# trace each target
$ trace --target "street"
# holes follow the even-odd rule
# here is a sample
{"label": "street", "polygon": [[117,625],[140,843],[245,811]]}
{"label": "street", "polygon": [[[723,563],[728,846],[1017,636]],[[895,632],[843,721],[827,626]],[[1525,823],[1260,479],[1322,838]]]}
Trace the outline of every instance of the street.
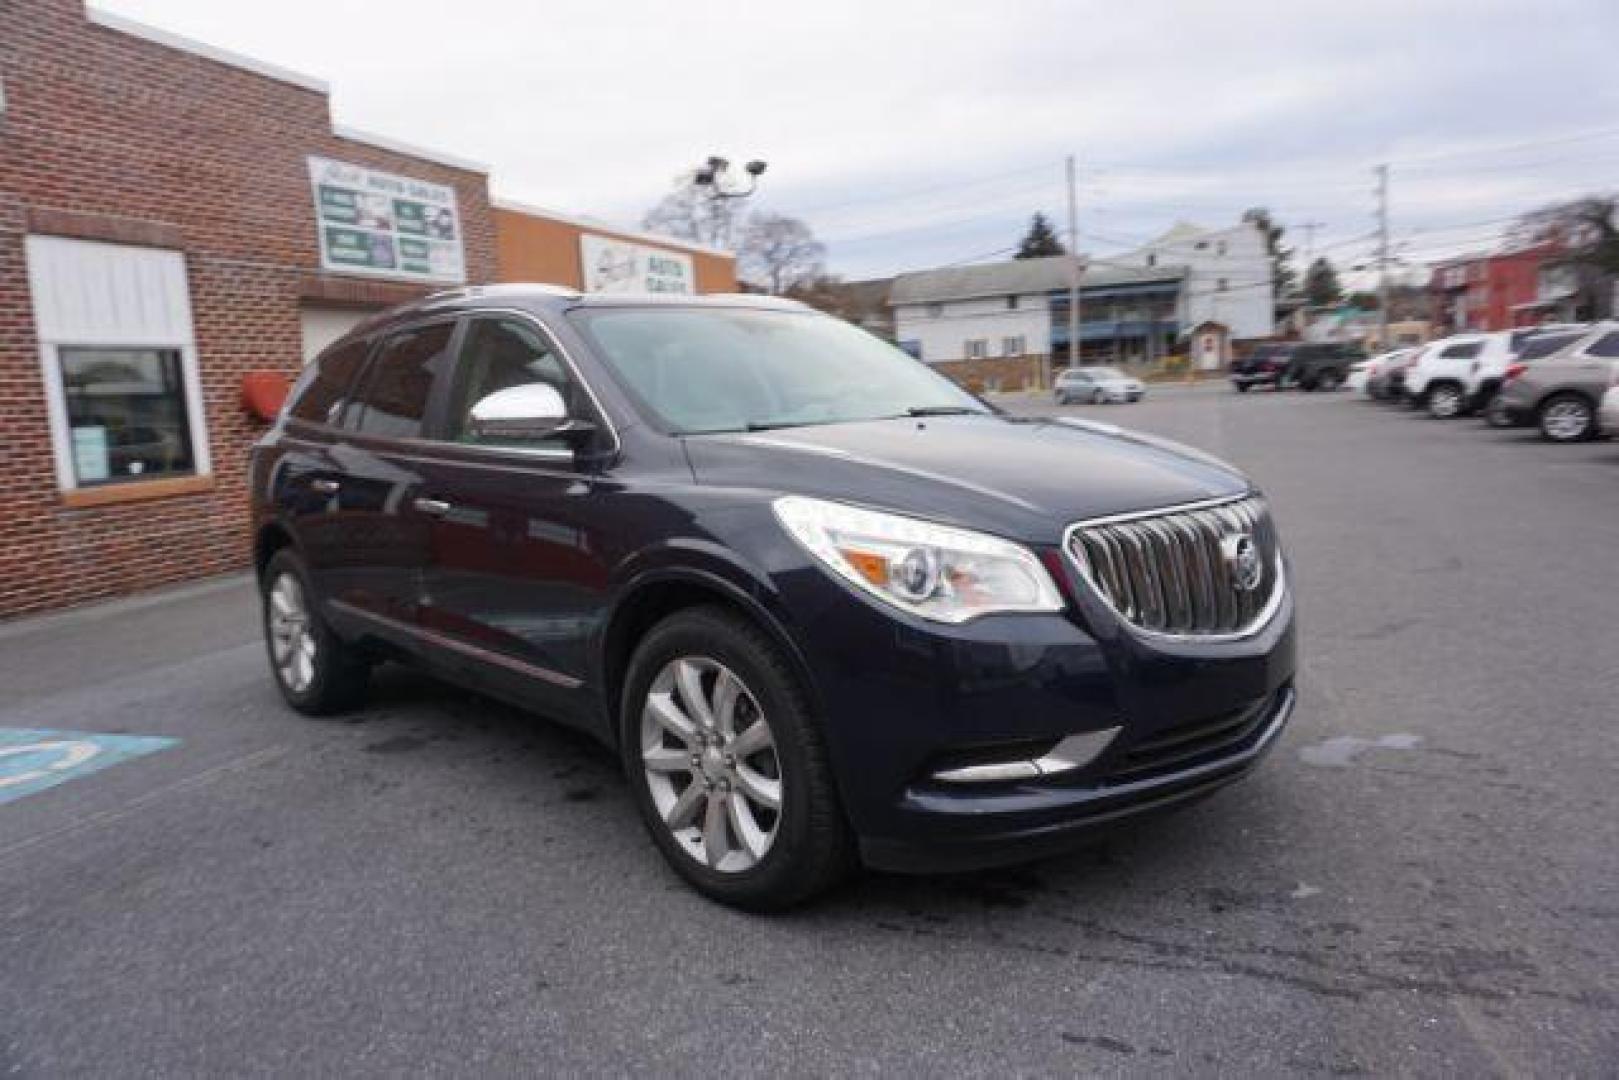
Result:
{"label": "street", "polygon": [[245,577],[0,626],[0,729],[158,737],[125,760],[0,803],[0,1072],[23,1075],[720,1073],[727,1074],[1610,1074],[1619,1060],[1619,663],[1619,441],[1559,446],[1467,419],[1444,423],[1340,394],[1234,394],[1220,385],[1152,389],[1142,404],[1055,409],[1040,398],[1000,399],[1016,411],[1055,411],[1162,433],[1236,462],[1268,493],[1291,559],[1301,625],[1301,704],[1279,747],[1251,778],[1188,811],[1122,832],[1099,847],[1018,869],[955,877],[866,876],[787,917],[752,917],[703,901],[666,869],[639,822],[611,754],[580,736],[396,666],[382,670],[368,709],[340,720],[309,721],[282,705],[267,670],[252,586]]}

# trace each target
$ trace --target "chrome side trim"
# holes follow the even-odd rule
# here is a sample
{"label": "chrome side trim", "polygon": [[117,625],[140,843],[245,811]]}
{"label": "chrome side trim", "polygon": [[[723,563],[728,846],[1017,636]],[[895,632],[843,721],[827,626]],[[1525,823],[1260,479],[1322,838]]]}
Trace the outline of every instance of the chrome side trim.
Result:
{"label": "chrome side trim", "polygon": [[1067,736],[1039,758],[965,766],[937,771],[931,776],[935,780],[951,783],[978,783],[1041,778],[1081,768],[1097,758],[1120,732],[1120,727],[1106,729]]}
{"label": "chrome side trim", "polygon": [[341,600],[331,599],[326,601],[328,606],[345,614],[378,624],[400,633],[408,634],[443,648],[567,689],[575,689],[583,685],[583,680],[536,665],[463,641],[440,632],[367,610]]}

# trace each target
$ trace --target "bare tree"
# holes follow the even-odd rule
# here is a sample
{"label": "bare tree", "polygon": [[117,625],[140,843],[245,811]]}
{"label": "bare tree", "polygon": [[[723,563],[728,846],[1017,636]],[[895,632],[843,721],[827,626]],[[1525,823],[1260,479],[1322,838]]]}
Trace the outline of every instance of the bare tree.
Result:
{"label": "bare tree", "polygon": [[713,197],[710,189],[695,183],[695,169],[677,177],[673,189],[644,216],[642,224],[649,231],[717,248],[728,249],[732,248],[739,200]]}
{"label": "bare tree", "polygon": [[1613,317],[1614,311],[1614,288],[1619,279],[1619,198],[1611,195],[1593,195],[1548,205],[1524,215],[1515,222],[1507,237],[1509,244],[1516,247],[1549,246],[1558,252],[1549,261],[1550,265],[1565,267],[1570,271],[1576,295],[1576,310],[1585,318]]}
{"label": "bare tree", "polygon": [[743,278],[764,286],[772,295],[780,295],[794,288],[808,284],[822,275],[826,250],[806,224],[799,219],[779,214],[755,212],[749,219],[739,250],[739,272]]}

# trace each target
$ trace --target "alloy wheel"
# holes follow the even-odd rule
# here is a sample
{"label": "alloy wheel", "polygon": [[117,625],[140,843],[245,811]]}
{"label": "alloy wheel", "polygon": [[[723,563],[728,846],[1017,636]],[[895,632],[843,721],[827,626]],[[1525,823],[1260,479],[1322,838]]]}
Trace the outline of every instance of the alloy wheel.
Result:
{"label": "alloy wheel", "polygon": [[780,824],[783,792],[781,765],[772,730],[755,696],[735,673],[710,657],[682,656],[663,666],[648,690],[641,718],[641,755],[647,784],[656,812],[683,852],[699,864],[720,873],[739,873],[755,867],[771,850]]}
{"label": "alloy wheel", "polygon": [[1430,395],[1429,408],[1431,415],[1437,418],[1446,419],[1454,417],[1461,411],[1462,401],[1461,392],[1455,387],[1447,385],[1434,389]]}
{"label": "alloy wheel", "polygon": [[311,624],[303,586],[295,574],[283,572],[274,580],[268,595],[268,619],[272,656],[278,676],[289,691],[299,695],[309,688],[315,677],[317,644]]}
{"label": "alloy wheel", "polygon": [[1570,398],[1552,403],[1543,414],[1542,427],[1548,437],[1555,441],[1576,441],[1585,437],[1591,424],[1590,409],[1583,403]]}

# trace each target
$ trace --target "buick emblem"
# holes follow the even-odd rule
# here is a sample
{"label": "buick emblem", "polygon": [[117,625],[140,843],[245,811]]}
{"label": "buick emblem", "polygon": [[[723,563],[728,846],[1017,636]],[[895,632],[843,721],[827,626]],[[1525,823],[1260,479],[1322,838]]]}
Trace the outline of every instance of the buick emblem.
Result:
{"label": "buick emblem", "polygon": [[1235,590],[1248,593],[1258,588],[1263,578],[1263,565],[1259,549],[1252,536],[1246,532],[1225,536],[1222,542],[1223,553]]}

